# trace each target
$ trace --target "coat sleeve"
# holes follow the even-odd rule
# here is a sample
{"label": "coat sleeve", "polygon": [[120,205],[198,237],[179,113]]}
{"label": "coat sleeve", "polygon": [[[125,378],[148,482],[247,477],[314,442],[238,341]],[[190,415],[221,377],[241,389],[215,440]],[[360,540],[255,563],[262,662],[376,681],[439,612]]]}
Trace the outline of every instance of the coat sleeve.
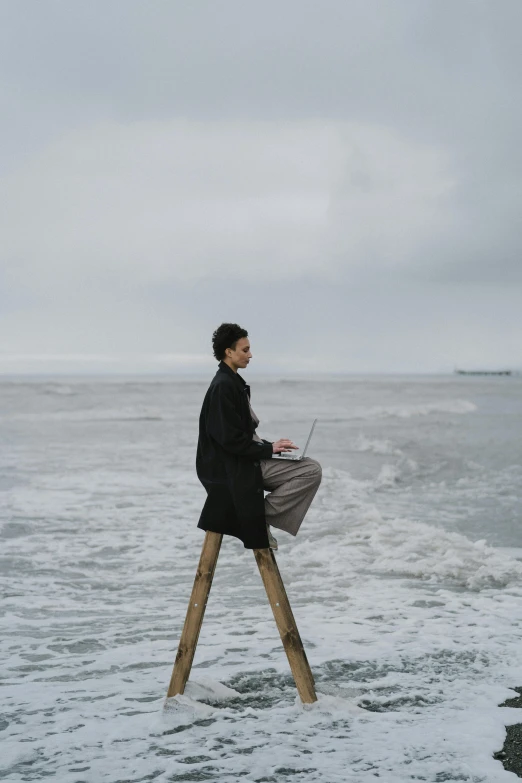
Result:
{"label": "coat sleeve", "polygon": [[245,431],[232,393],[222,384],[215,386],[210,397],[207,422],[207,432],[225,451],[253,460],[271,458],[273,453],[272,443],[268,441],[259,442],[252,439],[252,435]]}

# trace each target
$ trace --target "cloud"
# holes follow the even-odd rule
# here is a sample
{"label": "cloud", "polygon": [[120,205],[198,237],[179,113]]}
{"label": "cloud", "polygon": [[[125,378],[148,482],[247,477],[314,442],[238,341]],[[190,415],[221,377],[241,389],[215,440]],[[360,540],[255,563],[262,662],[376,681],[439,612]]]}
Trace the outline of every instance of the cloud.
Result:
{"label": "cloud", "polygon": [[[522,284],[520,206],[522,112],[517,98],[522,62],[518,36],[522,11],[520,0],[505,0],[502,11],[471,0],[425,4],[412,0],[303,3],[298,0],[256,6],[236,0],[218,5],[211,0],[185,4],[113,0],[101,17],[96,4],[71,4],[50,0],[27,11],[22,4],[0,4],[0,106],[4,119],[0,149],[0,351],[15,355],[43,353],[59,369],[66,363],[52,355],[127,356],[122,369],[148,354],[199,354],[210,350],[210,333],[224,319],[246,324],[255,338],[256,368],[267,355],[267,368],[282,358],[283,366],[375,369],[449,367],[456,364],[518,361]],[[75,368],[88,364],[70,357]]]}
{"label": "cloud", "polygon": [[78,285],[137,286],[173,281],[192,281],[208,277],[248,280],[287,280],[308,275],[332,278],[365,264],[397,265],[414,256],[416,250],[441,224],[446,194],[452,187],[443,150],[406,140],[387,128],[351,123],[319,122],[202,122],[175,120],[161,123],[99,124],[91,128],[68,133],[1,181],[4,205],[0,228],[3,239],[1,257],[11,281],[37,292],[62,291]]}

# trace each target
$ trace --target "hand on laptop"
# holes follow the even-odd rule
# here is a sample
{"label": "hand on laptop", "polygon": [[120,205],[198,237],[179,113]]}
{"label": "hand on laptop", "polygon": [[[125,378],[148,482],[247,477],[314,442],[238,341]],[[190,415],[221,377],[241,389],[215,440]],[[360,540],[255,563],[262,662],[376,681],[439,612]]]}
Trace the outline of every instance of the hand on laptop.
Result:
{"label": "hand on laptop", "polygon": [[282,438],[272,444],[273,446],[273,453],[278,453],[287,452],[293,449],[299,449],[299,447],[294,444],[290,439]]}

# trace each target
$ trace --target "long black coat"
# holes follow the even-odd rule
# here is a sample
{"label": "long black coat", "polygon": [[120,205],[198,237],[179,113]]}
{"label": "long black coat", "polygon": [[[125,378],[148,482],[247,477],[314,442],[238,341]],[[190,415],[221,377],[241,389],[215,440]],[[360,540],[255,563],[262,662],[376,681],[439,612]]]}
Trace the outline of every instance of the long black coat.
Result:
{"label": "long black coat", "polygon": [[199,435],[196,460],[196,468],[198,477],[208,493],[198,524],[201,529],[234,536],[240,539],[247,549],[269,548],[264,505],[263,479],[259,460],[273,457],[272,443],[268,441],[258,442],[252,439],[255,428],[249,409],[250,388],[239,374],[235,372],[222,360],[203,400],[199,423]]}

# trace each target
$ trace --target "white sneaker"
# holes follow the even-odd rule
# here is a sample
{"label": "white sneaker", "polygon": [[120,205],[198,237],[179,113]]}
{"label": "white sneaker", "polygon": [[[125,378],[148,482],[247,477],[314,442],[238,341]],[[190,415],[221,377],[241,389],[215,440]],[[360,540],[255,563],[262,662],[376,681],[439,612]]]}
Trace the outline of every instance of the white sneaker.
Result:
{"label": "white sneaker", "polygon": [[278,543],[274,536],[272,534],[270,530],[270,527],[267,523],[267,530],[269,543],[269,547],[273,550],[277,550],[278,548]]}

